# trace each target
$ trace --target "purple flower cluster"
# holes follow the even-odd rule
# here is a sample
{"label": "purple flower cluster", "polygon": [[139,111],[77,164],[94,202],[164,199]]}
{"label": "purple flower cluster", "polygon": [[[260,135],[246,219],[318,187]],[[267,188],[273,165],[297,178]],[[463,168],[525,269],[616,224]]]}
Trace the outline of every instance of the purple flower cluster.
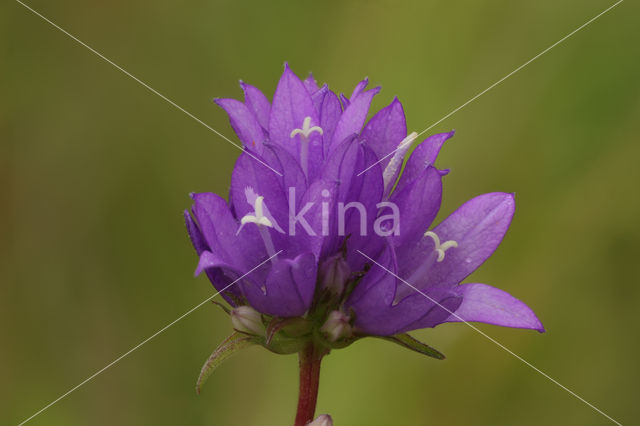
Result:
{"label": "purple flower cluster", "polygon": [[219,99],[215,102],[227,112],[233,128],[244,147],[231,176],[229,202],[214,193],[193,194],[193,207],[185,215],[189,235],[200,258],[196,273],[205,272],[218,291],[239,280],[222,293],[232,307],[247,306],[269,318],[313,317],[331,342],[353,335],[387,336],[448,322],[471,321],[544,331],[541,322],[525,304],[502,290],[480,283],[459,284],[496,250],[508,228],[515,209],[513,194],[491,193],[472,198],[434,228],[432,224],[440,208],[443,176],[448,173],[433,166],[440,148],[453,132],[433,135],[420,143],[404,161],[416,134],[408,135],[402,104],[396,98],[367,121],[370,105],[379,88],[367,89],[367,79],[358,83],[350,97],[336,94],[325,85],[319,88],[312,76],[302,81],[286,66],[271,103],[259,89],[241,82],[245,100]]}

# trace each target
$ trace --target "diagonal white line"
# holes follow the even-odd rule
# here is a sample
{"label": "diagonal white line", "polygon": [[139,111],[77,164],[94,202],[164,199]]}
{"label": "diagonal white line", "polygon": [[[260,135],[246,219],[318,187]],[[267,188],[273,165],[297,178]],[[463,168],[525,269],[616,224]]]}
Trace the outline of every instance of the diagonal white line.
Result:
{"label": "diagonal white line", "polygon": [[[498,85],[552,49],[605,14],[625,0],[620,0],[609,7],[580,26],[524,63],[467,101],[453,110],[437,121],[419,133],[416,138],[423,134],[451,116],[471,103]],[[382,158],[357,174],[359,176],[394,154],[400,147],[398,148],[382,157]]]}
{"label": "diagonal white line", "polygon": [[254,271],[280,254],[283,251],[281,250],[262,262],[240,277],[200,303],[189,310],[182,315],[159,330],[102,368],[60,396],[17,425],[19,426],[23,425],[31,420],[61,400],[114,365],[169,328],[211,300]]}
{"label": "diagonal white line", "polygon": [[147,84],[91,47],[32,8],[20,0],[15,0],[21,5],[81,45],[129,77],[179,110],[220,137],[245,153],[271,170],[278,175],[282,177],[282,174],[268,165],[264,162],[249,152],[244,150],[241,146],[235,143],[218,131],[176,103]]}
{"label": "diagonal white line", "polygon": [[534,370],[588,406],[612,422],[620,426],[623,425],[580,396],[560,383],[556,380],[527,361],[490,336],[485,333],[472,324],[466,321],[454,312],[445,307],[425,293],[414,286],[367,255],[359,250],[355,250],[360,254],[417,292],[455,317],[459,320],[473,329],[508,353]]}

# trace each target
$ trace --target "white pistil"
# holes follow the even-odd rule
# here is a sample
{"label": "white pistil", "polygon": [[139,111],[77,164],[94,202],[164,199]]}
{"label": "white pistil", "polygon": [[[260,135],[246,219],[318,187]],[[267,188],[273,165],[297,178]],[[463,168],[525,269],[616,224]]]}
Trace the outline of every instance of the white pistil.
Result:
{"label": "white pistil", "polygon": [[[241,225],[235,235],[239,234],[244,225],[248,223],[256,224],[261,237],[264,243],[267,253],[272,257],[275,257],[276,252],[269,232],[267,227],[272,228],[275,226],[268,217],[264,215],[264,196],[256,196],[253,204],[254,208],[253,214],[250,213],[242,217],[240,221]],[[253,191],[248,188],[247,190],[249,199],[249,194],[254,195]],[[272,258],[272,263],[275,260]]]}
{"label": "white pistil", "polygon": [[308,164],[309,136],[314,132],[318,132],[321,136],[323,133],[323,129],[318,126],[311,126],[311,117],[307,116],[303,122],[302,128],[297,128],[293,130],[290,134],[290,138],[293,138],[300,133],[301,137],[300,158],[302,168],[305,174],[308,175]]}
{"label": "white pistil", "polygon": [[[437,234],[431,231],[426,231],[423,237],[430,237],[434,242],[434,249],[427,258],[411,275],[407,281],[413,285],[417,285],[421,282],[424,282],[426,276],[429,270],[435,262],[441,262],[444,260],[446,251],[451,248],[458,247],[458,243],[454,240],[450,240],[440,244],[440,239]],[[394,305],[398,303],[412,291],[409,287],[403,286],[398,288],[394,301]]]}
{"label": "white pistil", "polygon": [[257,196],[254,203],[254,214],[248,214],[244,216],[241,220],[241,225],[248,223],[254,223],[257,225],[263,225],[269,227],[273,227],[272,223],[264,214],[263,204],[264,200],[264,196]]}
{"label": "white pistil", "polygon": [[453,240],[449,240],[441,244],[439,238],[437,234],[431,231],[427,231],[424,235],[425,237],[429,237],[433,239],[435,246],[434,250],[436,251],[438,255],[437,262],[442,262],[444,259],[446,250],[453,247],[453,248],[458,247],[458,243]]}
{"label": "white pistil", "polygon": [[398,147],[394,152],[393,156],[386,167],[383,173],[384,190],[386,195],[390,192],[391,188],[395,182],[395,178],[403,162],[405,156],[411,145],[418,135],[416,132],[412,132],[399,143]]}

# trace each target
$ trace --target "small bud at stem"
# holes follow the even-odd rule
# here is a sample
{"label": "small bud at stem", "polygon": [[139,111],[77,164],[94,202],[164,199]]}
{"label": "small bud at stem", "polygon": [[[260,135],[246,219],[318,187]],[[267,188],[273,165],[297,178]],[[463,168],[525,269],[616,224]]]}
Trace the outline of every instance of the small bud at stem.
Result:
{"label": "small bud at stem", "polygon": [[342,295],[343,291],[351,273],[349,266],[341,254],[338,254],[326,260],[321,267],[320,272],[320,277],[321,287],[329,290],[333,294],[338,296]]}
{"label": "small bud at stem", "polygon": [[231,321],[234,328],[239,331],[255,335],[265,335],[265,328],[260,313],[248,306],[240,306],[235,308],[231,312]]}
{"label": "small bud at stem", "polygon": [[349,323],[350,318],[342,312],[338,311],[332,311],[329,315],[323,326],[319,329],[324,334],[329,342],[334,342],[341,338],[350,337],[352,334],[352,329]]}
{"label": "small bud at stem", "polygon": [[331,416],[325,414],[321,414],[323,415],[318,416],[315,420],[307,425],[308,426],[333,426],[333,422]]}

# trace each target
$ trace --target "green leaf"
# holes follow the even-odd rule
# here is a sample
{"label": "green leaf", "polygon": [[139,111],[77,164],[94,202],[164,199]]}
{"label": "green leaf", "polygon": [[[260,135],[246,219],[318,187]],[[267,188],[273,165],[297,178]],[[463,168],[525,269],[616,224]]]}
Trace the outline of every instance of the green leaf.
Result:
{"label": "green leaf", "polygon": [[391,342],[398,344],[403,347],[417,352],[430,357],[441,360],[446,358],[445,356],[437,350],[424,343],[423,343],[406,333],[402,333],[391,336],[376,336],[378,337]]}
{"label": "green leaf", "polygon": [[254,336],[249,336],[238,332],[234,332],[218,346],[204,364],[202,368],[196,384],[196,391],[199,395],[203,385],[215,369],[225,360],[238,351],[252,345],[257,343]]}
{"label": "green leaf", "polygon": [[230,315],[231,312],[229,308],[222,303],[218,302],[214,300],[211,301],[211,302],[216,305],[220,307],[227,315]]}

